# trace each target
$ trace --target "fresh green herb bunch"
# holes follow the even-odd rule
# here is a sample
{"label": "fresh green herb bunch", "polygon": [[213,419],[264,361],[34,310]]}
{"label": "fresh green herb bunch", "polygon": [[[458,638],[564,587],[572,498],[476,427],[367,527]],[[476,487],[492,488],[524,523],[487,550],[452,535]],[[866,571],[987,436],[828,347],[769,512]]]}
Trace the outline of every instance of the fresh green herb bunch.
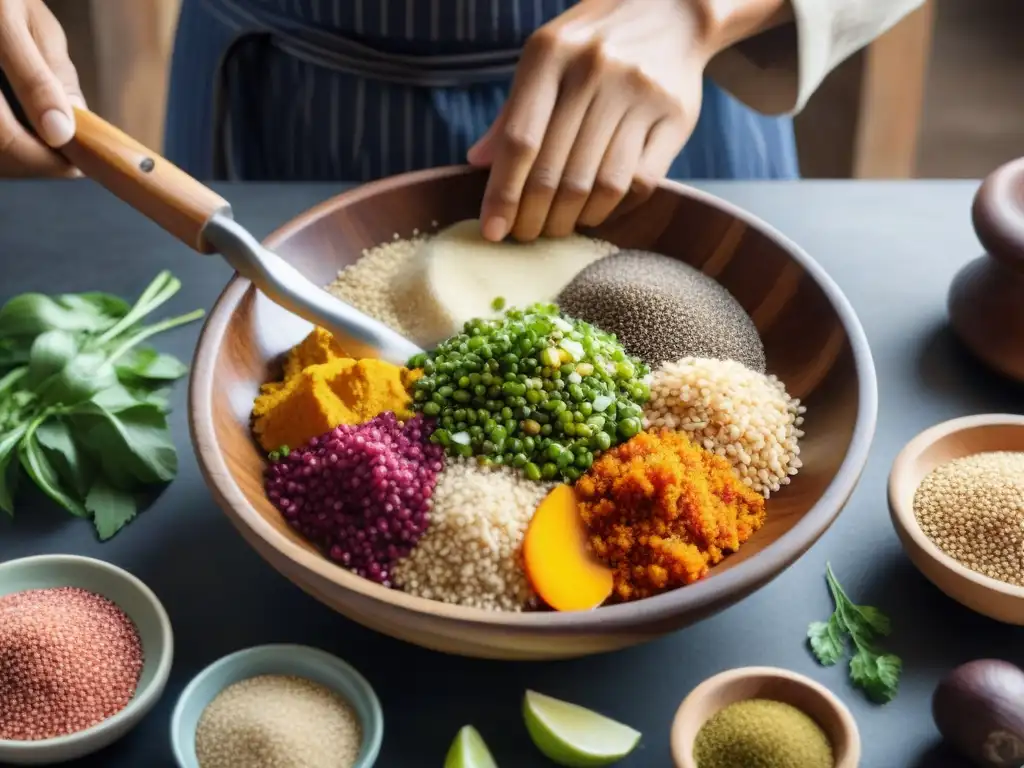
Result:
{"label": "fresh green herb bunch", "polygon": [[12,298],[0,308],[0,508],[13,516],[16,491],[23,472],[54,501],[76,516],[92,520],[101,540],[110,538],[137,514],[140,494],[150,485],[168,483],[177,473],[177,454],[166,422],[168,386],[188,371],[183,362],[140,344],[151,336],[203,317],[200,310],[145,326],[142,320],[176,294],[182,284],[168,272],[162,272],[132,306],[117,296],[98,292],[52,296],[29,292]]}
{"label": "fresh green herb bunch", "polygon": [[413,357],[408,364],[410,368],[423,368],[424,374],[413,387],[414,409],[438,420],[438,428],[430,438],[456,456],[478,456],[483,464],[507,464],[523,470],[528,479],[576,479],[592,465],[595,455],[641,431],[642,404],[650,397],[644,379],[650,368],[627,354],[615,337],[587,323],[562,316],[554,304],[535,304],[523,310],[510,308],[501,318],[467,322],[462,333],[441,343],[434,351]]}

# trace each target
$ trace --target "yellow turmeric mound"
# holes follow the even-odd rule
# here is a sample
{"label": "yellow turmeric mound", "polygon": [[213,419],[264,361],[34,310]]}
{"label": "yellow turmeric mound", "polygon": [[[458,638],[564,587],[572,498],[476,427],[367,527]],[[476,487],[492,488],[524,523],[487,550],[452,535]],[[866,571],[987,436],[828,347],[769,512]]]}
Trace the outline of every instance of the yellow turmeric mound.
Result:
{"label": "yellow turmeric mound", "polygon": [[765,521],[765,499],[741,482],[725,459],[693,443],[683,434],[663,430],[641,434],[601,455],[588,472],[576,484],[581,516],[589,531],[588,541],[594,553],[614,569],[614,593],[623,601],[639,599],[704,578],[710,567],[741,546]]}
{"label": "yellow turmeric mound", "polygon": [[387,411],[393,411],[400,420],[412,417],[408,387],[423,374],[420,370],[410,370],[374,359],[356,360],[348,357],[330,332],[317,328],[289,352],[285,362],[283,380],[264,384],[253,406],[253,431],[261,446],[269,453],[283,446],[298,447],[341,424],[359,424]]}

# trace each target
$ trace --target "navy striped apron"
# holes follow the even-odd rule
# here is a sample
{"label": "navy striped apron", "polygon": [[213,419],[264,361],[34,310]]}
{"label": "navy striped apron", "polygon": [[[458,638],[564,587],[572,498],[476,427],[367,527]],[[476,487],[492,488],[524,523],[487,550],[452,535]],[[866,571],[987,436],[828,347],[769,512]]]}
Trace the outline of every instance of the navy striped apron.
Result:
{"label": "navy striped apron", "polygon": [[[506,97],[520,49],[532,31],[564,11],[573,0],[183,0],[170,80],[165,145],[167,157],[201,179],[363,181],[422,168],[465,162],[466,152],[493,121]],[[705,83],[703,110],[693,135],[668,174],[675,179],[796,178],[799,174],[791,119],[762,116],[741,104],[710,82]]]}

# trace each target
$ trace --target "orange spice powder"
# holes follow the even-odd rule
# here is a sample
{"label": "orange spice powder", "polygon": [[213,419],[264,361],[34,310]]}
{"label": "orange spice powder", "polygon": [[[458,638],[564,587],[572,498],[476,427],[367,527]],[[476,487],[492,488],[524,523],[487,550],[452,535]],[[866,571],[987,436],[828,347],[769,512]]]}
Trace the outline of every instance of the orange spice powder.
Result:
{"label": "orange spice powder", "polygon": [[582,518],[589,529],[589,542],[595,554],[615,570],[615,594],[621,601],[635,600],[696,581],[763,526],[765,518],[765,499],[738,479],[727,460],[691,442],[686,435],[668,430],[645,432],[602,454],[576,485]]}

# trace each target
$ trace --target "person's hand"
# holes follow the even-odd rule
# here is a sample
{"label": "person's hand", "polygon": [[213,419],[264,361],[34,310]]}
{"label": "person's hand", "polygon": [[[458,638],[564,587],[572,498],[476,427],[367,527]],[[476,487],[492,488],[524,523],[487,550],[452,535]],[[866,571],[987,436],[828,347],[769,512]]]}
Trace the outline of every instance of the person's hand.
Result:
{"label": "person's hand", "polygon": [[69,57],[65,34],[57,20],[42,0],[0,0],[0,66],[38,138],[19,124],[12,109],[0,93],[0,176],[78,176],[77,170],[51,148],[63,147],[74,136],[73,105],[85,107],[76,70]]}
{"label": "person's hand", "polygon": [[534,33],[525,46],[507,103],[487,134],[469,150],[469,162],[491,169],[480,218],[485,238],[498,241],[508,235],[527,241],[542,235],[557,237],[571,234],[577,225],[597,226],[628,197],[620,210],[633,207],[651,194],[691,134],[701,109],[703,70],[714,51],[706,41],[706,24],[696,3],[688,0],[584,0]]}

